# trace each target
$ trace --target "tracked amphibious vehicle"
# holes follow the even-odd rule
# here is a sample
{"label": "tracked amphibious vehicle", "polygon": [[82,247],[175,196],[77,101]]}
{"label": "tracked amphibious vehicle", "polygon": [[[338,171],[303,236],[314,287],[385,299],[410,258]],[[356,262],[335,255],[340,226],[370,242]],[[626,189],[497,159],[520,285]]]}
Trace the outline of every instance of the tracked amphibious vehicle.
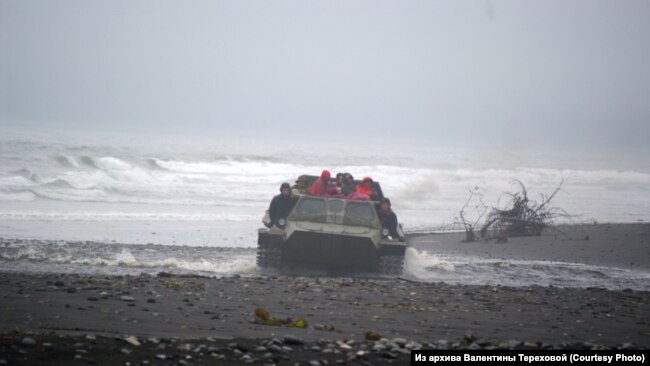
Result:
{"label": "tracked amphibious vehicle", "polygon": [[[383,228],[378,216],[379,203],[374,201],[352,200],[344,198],[327,196],[315,196],[300,194],[290,214],[275,227],[259,229],[258,236],[257,265],[262,268],[288,269],[293,268],[316,268],[348,273],[369,272],[394,275],[401,275],[406,244],[401,227],[398,227],[399,238],[390,237],[387,229]],[[378,182],[374,182],[376,192],[383,198],[382,192]],[[309,183],[318,177],[308,176]]]}

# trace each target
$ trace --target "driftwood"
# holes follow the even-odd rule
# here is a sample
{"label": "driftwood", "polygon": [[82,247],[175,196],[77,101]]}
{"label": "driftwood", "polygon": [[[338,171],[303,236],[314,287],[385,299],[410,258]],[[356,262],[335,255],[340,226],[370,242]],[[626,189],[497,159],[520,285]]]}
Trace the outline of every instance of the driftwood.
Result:
{"label": "driftwood", "polygon": [[[474,229],[478,224],[489,208],[483,203],[482,199],[482,195],[478,186],[475,186],[470,192],[470,196],[463,206],[459,212],[460,218],[465,231],[466,236],[465,241],[473,241],[477,239]],[[473,208],[478,211],[482,211],[478,216],[473,222],[469,222],[465,217],[468,206],[473,200],[475,197],[479,202],[479,204],[474,205]]]}
{"label": "driftwood", "polygon": [[[571,217],[564,210],[550,205],[551,201],[560,190],[563,184],[563,180],[549,196],[542,194],[540,202],[532,200],[528,197],[528,192],[524,184],[518,180],[514,180],[520,186],[520,191],[513,193],[506,192],[502,195],[510,198],[508,208],[488,207],[483,203],[476,187],[470,191],[470,196],[460,211],[460,217],[466,233],[466,241],[473,241],[478,239],[474,231],[485,213],[489,211],[480,229],[480,238],[485,239],[498,238],[503,240],[511,236],[538,236],[558,218],[567,218]],[[471,223],[465,218],[468,205],[478,195],[480,204],[475,207],[482,207],[482,212],[475,221]]]}

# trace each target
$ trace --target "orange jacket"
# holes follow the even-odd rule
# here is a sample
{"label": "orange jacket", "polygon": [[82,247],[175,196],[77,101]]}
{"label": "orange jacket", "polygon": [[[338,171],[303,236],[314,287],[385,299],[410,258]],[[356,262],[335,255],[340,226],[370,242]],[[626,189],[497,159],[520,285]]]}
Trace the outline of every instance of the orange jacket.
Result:
{"label": "orange jacket", "polygon": [[370,196],[374,193],[373,187],[371,186],[367,186],[363,184],[360,184],[356,186],[356,192]]}

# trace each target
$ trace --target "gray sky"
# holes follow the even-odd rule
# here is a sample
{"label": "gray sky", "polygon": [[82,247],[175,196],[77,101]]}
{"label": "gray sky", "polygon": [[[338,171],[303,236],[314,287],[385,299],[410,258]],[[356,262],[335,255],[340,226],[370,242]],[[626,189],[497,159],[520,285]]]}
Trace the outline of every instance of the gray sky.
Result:
{"label": "gray sky", "polygon": [[455,143],[537,144],[647,148],[650,137],[650,1],[613,0],[609,1],[256,1],[47,1],[1,0],[0,5],[0,126],[47,127],[219,134],[259,134],[285,127],[293,134],[318,132],[329,138],[342,135],[397,136],[406,139],[422,139],[442,144]]}

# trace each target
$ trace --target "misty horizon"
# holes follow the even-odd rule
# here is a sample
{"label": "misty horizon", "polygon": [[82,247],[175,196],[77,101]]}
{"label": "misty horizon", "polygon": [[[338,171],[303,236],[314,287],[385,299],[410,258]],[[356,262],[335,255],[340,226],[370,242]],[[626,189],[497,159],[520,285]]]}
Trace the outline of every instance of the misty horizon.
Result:
{"label": "misty horizon", "polygon": [[524,3],[504,1],[462,2],[272,2],[220,2],[198,1],[182,5],[174,2],[36,2],[4,1],[0,7],[0,127],[8,129],[48,129],[213,136],[296,136],[306,139],[364,138],[465,146],[490,145],[516,149],[530,146],[579,149],[622,148],[647,152],[650,133],[650,3],[642,1],[589,1]]}

